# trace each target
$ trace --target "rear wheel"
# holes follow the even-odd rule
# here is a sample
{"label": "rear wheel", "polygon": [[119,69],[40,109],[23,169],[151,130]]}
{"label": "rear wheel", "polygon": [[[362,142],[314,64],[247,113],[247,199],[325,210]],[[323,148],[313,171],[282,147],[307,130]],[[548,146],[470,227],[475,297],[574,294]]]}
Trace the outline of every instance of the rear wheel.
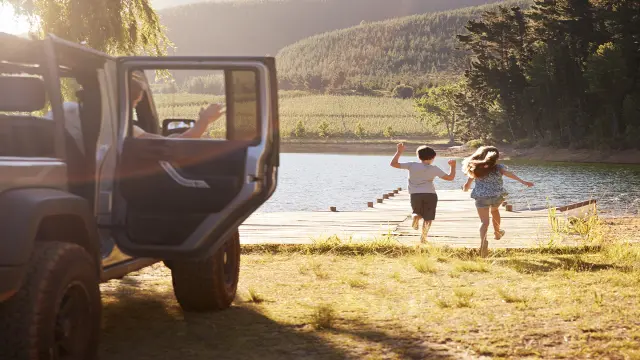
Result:
{"label": "rear wheel", "polygon": [[235,298],[239,278],[240,262],[240,243],[238,231],[215,254],[202,260],[192,261],[172,261],[168,264],[172,272],[172,278],[175,296],[183,309],[190,312],[206,312],[227,309]]}
{"label": "rear wheel", "polygon": [[92,359],[96,358],[99,340],[101,308],[98,273],[95,262],[83,248],[75,244],[55,242],[48,243],[36,243],[30,262],[28,272],[18,293],[0,305],[0,359],[30,360],[35,359],[59,360]]}

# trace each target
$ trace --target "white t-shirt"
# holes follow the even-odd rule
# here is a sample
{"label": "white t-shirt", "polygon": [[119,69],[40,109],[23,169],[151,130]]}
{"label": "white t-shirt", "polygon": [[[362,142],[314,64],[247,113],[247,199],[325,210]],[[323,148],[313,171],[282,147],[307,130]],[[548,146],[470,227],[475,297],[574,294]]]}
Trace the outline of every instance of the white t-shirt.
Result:
{"label": "white t-shirt", "polygon": [[408,183],[408,189],[410,194],[425,193],[436,193],[435,187],[433,181],[437,177],[441,178],[447,175],[443,170],[436,166],[417,162],[399,163],[401,169],[409,170]]}

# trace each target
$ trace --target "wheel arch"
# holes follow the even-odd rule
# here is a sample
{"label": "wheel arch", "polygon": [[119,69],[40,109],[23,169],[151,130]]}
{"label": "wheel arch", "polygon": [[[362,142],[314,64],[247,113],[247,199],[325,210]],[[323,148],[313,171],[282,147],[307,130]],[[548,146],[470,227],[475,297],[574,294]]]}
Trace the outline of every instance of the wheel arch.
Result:
{"label": "wheel arch", "polygon": [[15,291],[20,284],[36,242],[45,241],[57,241],[77,244],[83,247],[96,262],[96,270],[100,271],[100,241],[97,228],[90,205],[85,199],[61,190],[44,188],[29,188],[12,190],[0,194],[0,245],[0,269],[12,269],[12,278],[3,278],[0,282],[0,295],[6,292]]}

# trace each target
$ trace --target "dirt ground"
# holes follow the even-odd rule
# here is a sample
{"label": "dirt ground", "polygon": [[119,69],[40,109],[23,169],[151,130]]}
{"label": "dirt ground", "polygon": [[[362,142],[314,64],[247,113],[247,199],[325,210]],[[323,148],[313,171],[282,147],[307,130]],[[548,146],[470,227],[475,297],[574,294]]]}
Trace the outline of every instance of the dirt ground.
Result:
{"label": "dirt ground", "polygon": [[170,271],[161,264],[102,285],[104,308],[101,359],[170,359],[189,360],[224,359],[438,359],[507,358],[640,359],[640,245],[624,245],[621,241],[638,240],[640,218],[606,219],[604,226],[612,241],[600,248],[550,249],[496,253],[486,261],[463,252],[451,253],[437,249],[392,254],[373,251],[350,255],[328,251],[246,251],[242,258],[241,280],[236,300],[230,310],[209,314],[189,314],[182,311],[173,296]]}

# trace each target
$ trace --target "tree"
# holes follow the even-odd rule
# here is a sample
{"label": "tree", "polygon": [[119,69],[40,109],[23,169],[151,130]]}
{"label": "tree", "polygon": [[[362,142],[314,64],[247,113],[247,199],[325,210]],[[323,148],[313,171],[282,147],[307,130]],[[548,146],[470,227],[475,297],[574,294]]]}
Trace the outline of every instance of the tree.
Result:
{"label": "tree", "polygon": [[338,72],[333,74],[331,80],[331,85],[332,89],[337,90],[342,88],[345,83],[347,78],[345,73],[344,71],[340,71]]}
{"label": "tree", "polygon": [[325,79],[320,75],[317,75],[307,74],[304,79],[304,84],[306,89],[314,91],[323,92],[328,85],[329,81]]}
{"label": "tree", "polygon": [[392,92],[394,97],[402,99],[409,99],[413,97],[414,95],[414,91],[413,87],[402,84],[401,85],[397,85],[393,90]]}
{"label": "tree", "polygon": [[49,32],[67,40],[79,43],[83,43],[92,48],[114,55],[130,55],[137,54],[156,55],[165,55],[168,48],[172,45],[166,36],[157,14],[151,5],[150,0],[93,0],[71,1],[47,0],[0,0],[0,4],[8,4],[13,6],[18,14],[28,16],[33,27],[32,36],[40,38]]}
{"label": "tree", "polygon": [[459,41],[472,55],[473,60],[470,69],[465,73],[470,89],[476,93],[474,97],[491,102],[498,101],[504,111],[504,118],[500,123],[513,140],[527,135],[526,127],[523,120],[524,112],[522,97],[524,90],[528,85],[526,75],[527,68],[530,62],[532,42],[529,33],[528,23],[524,13],[519,7],[508,8],[503,6],[498,6],[497,10],[485,12],[480,20],[471,20],[466,27],[468,34],[458,36]]}
{"label": "tree", "polygon": [[429,89],[427,93],[420,98],[415,100],[415,108],[423,119],[430,118],[441,124],[445,125],[450,142],[454,144],[458,129],[458,118],[461,113],[459,103],[457,99],[462,96],[462,83],[455,83],[457,84],[443,86]]}

